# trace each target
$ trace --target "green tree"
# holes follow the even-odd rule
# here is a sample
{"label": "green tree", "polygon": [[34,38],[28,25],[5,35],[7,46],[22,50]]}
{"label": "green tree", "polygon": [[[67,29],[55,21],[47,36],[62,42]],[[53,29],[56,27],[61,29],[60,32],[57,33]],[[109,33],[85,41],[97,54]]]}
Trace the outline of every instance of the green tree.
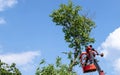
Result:
{"label": "green tree", "polygon": [[0,60],[0,75],[22,75],[20,71],[18,71],[20,70],[16,68],[16,64],[14,63],[12,63],[9,67],[9,65],[5,63]]}
{"label": "green tree", "polygon": [[[86,45],[91,44],[89,43],[94,43],[94,38],[91,38],[90,35],[92,29],[95,28],[95,23],[87,16],[79,13],[83,12],[82,11],[82,7],[81,6],[77,6],[73,5],[72,1],[69,0],[68,5],[66,4],[61,4],[59,9],[55,10],[54,10],[52,14],[50,14],[50,18],[51,17],[53,22],[55,22],[57,26],[62,26],[62,31],[63,31],[65,35],[64,38],[67,43],[68,41],[69,47],[70,48],[71,48],[75,51],[70,51],[68,54],[67,52],[68,56],[68,57],[70,60],[69,70],[71,71],[73,67],[74,66],[78,64],[78,60],[80,59],[78,59],[79,55]],[[74,54],[73,56],[70,54]]]}
{"label": "green tree", "polygon": [[70,72],[68,72],[68,67],[69,69],[68,65],[64,64],[61,63],[61,59],[62,58],[58,57],[56,59],[56,64],[55,65],[51,64],[49,64],[45,66],[43,65],[45,65],[45,61],[43,60],[41,60],[40,64],[36,71],[36,75],[76,75],[76,73],[72,71]]}

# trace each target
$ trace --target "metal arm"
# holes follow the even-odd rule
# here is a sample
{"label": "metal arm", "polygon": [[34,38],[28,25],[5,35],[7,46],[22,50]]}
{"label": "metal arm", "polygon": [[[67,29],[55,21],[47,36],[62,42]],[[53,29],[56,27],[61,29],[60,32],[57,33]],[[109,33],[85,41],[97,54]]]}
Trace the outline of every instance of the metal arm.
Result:
{"label": "metal arm", "polygon": [[99,74],[100,75],[105,75],[104,71],[102,70],[101,69],[98,63],[97,62],[97,61],[94,57],[92,52],[90,52],[90,55],[91,59],[95,65]]}

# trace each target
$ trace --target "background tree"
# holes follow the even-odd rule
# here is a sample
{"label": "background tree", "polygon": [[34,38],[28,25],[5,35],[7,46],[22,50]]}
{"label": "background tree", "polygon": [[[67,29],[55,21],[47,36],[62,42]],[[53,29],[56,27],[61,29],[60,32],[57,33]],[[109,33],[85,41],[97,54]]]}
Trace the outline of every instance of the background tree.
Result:
{"label": "background tree", "polygon": [[20,71],[18,71],[20,70],[16,68],[16,64],[14,63],[12,63],[9,67],[9,65],[5,63],[0,60],[0,75],[22,75]]}
{"label": "background tree", "polygon": [[[95,23],[88,17],[85,15],[79,13],[82,11],[82,7],[80,6],[74,6],[72,2],[72,1],[69,0],[69,1],[68,5],[64,4],[61,4],[59,9],[53,11],[53,13],[49,16],[53,19],[51,20],[57,24],[55,25],[62,26],[62,31],[63,31],[65,35],[64,37],[65,41],[69,43],[69,48],[71,48],[75,51],[71,52],[71,50],[68,54],[69,60],[70,58],[69,70],[71,71],[73,67],[74,66],[78,64],[77,62],[79,59],[78,60],[79,55],[86,45],[91,44],[89,43],[94,43],[94,38],[91,38],[90,36],[91,30],[95,27]],[[73,54],[74,54],[74,56],[70,55]]]}
{"label": "background tree", "polygon": [[78,75],[76,73],[72,71],[70,72],[68,72],[68,70],[69,66],[65,64],[63,64],[61,63],[61,59],[62,58],[58,57],[57,56],[55,65],[51,64],[49,64],[45,66],[45,61],[43,60],[41,60],[40,64],[36,71],[36,75]]}

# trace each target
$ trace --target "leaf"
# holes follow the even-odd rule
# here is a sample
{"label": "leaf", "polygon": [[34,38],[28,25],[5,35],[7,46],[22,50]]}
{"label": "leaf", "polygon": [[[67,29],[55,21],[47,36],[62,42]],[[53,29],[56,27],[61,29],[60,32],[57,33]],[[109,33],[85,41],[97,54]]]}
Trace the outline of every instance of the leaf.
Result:
{"label": "leaf", "polygon": [[45,63],[45,60],[43,58],[40,63],[40,65]]}
{"label": "leaf", "polygon": [[58,56],[56,59],[56,67],[62,66],[61,65],[61,58]]}

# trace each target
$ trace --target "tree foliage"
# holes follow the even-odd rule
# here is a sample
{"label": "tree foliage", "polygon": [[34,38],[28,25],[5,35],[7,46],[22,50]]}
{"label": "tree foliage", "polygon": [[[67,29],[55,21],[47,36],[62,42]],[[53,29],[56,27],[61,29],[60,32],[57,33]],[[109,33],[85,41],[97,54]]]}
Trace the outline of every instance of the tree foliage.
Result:
{"label": "tree foliage", "polygon": [[18,71],[20,70],[16,68],[16,64],[14,63],[12,63],[9,67],[9,65],[5,63],[0,60],[0,75],[22,75],[20,71]]}
{"label": "tree foliage", "polygon": [[[69,48],[75,49],[74,50],[74,56],[72,60],[71,58],[71,61],[70,66],[72,70],[73,65],[75,65],[76,60],[79,55],[81,52],[84,46],[90,44],[90,43],[94,43],[94,38],[91,38],[90,36],[91,30],[95,27],[95,23],[88,17],[85,15],[79,13],[82,11],[82,7],[81,6],[77,6],[73,5],[72,1],[69,0],[68,6],[67,4],[61,4],[59,9],[55,10],[54,10],[52,14],[50,14],[50,17],[53,19],[51,20],[57,24],[55,25],[62,26],[62,31],[63,31],[65,35],[64,37],[65,41],[69,43]],[[69,54],[71,53],[68,53],[69,57],[70,56]]]}
{"label": "tree foliage", "polygon": [[[51,64],[49,64],[45,66],[43,65],[45,65],[45,61],[43,60],[41,60],[40,64],[36,71],[36,75],[76,75],[76,73],[72,71],[73,72],[68,72],[68,67],[69,69],[68,65],[64,64],[61,63],[61,59],[62,58],[58,57],[56,59],[56,64],[55,65]],[[42,63],[41,64],[41,62],[42,62]]]}

